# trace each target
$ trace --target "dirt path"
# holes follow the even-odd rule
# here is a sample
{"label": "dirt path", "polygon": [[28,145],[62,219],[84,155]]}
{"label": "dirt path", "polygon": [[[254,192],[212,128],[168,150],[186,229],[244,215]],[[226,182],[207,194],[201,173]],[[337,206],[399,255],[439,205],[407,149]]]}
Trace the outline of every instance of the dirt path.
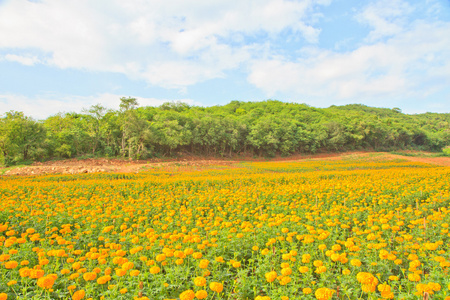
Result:
{"label": "dirt path", "polygon": [[[5,171],[3,175],[32,175],[55,174],[72,174],[85,173],[108,172],[131,173],[154,169],[172,172],[201,170],[207,168],[215,167],[220,168],[231,168],[240,162],[249,161],[267,161],[266,159],[262,159],[250,157],[240,157],[234,160],[212,158],[196,157],[189,156],[170,160],[157,159],[133,161],[121,159],[109,159],[105,158],[97,159],[83,159],[85,160],[72,159],[57,161],[51,161],[40,163],[34,163],[34,165],[17,168],[12,168]],[[277,157],[268,161],[299,161],[307,159],[331,160],[367,158],[376,160],[381,159],[403,159],[409,161],[426,163],[443,166],[450,166],[450,157],[427,157],[426,155],[421,157],[401,155],[381,152],[368,152],[361,151],[357,152],[335,153],[328,153],[312,155],[295,155],[287,157]]]}

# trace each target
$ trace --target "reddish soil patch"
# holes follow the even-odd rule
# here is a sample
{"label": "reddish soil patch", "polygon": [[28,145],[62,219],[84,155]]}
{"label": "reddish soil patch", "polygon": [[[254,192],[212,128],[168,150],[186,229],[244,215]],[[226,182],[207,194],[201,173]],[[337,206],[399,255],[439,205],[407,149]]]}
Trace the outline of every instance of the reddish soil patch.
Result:
{"label": "reddish soil patch", "polygon": [[414,162],[419,162],[443,166],[450,166],[450,157],[424,157],[410,156],[406,156],[394,154],[385,154],[393,158],[398,158],[403,159]]}
{"label": "reddish soil patch", "polygon": [[15,168],[6,171],[3,175],[32,175],[55,174],[72,174],[83,173],[112,172],[127,173],[144,171],[151,169],[162,170],[171,172],[190,171],[194,171],[212,167],[223,168],[231,168],[235,167],[237,163],[247,161],[297,161],[309,159],[338,160],[351,157],[356,159],[367,157],[374,153],[381,154],[373,160],[384,159],[402,159],[415,162],[420,162],[444,166],[450,166],[450,157],[420,157],[408,156],[386,153],[359,151],[357,152],[333,153],[326,153],[311,155],[303,155],[299,154],[286,157],[276,157],[271,159],[259,158],[244,156],[233,157],[232,159],[219,159],[216,157],[209,157],[184,155],[179,158],[171,159],[132,160],[112,158],[86,159],[81,160],[75,159],[70,159],[57,161],[37,162],[30,166]]}

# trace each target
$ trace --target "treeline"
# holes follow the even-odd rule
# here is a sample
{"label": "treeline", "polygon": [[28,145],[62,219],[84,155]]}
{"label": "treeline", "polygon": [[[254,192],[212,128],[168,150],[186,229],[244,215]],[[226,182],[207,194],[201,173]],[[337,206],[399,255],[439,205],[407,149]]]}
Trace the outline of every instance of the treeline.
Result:
{"label": "treeline", "polygon": [[124,157],[139,159],[174,155],[181,152],[199,155],[229,156],[240,154],[264,156],[285,155],[296,153],[310,153],[368,149],[379,150],[415,149],[437,151],[450,144],[450,114],[429,113],[412,115],[404,114],[398,109],[375,108],[357,104],[324,108],[316,108],[303,104],[287,103],[271,100],[260,102],[245,102],[235,101],[223,106],[204,107],[192,106],[182,103],[166,103],[158,107],[139,107],[136,98],[121,98],[120,110],[108,110],[100,105],[95,105],[78,113],[59,113],[38,122],[20,112],[10,111],[0,119],[0,163],[11,165],[25,161],[36,161],[87,156]]}

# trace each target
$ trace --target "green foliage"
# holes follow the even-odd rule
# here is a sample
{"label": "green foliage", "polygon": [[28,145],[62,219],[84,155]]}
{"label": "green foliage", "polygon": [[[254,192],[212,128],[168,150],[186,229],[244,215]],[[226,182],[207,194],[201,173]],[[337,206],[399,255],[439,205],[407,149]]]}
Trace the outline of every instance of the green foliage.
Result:
{"label": "green foliage", "polygon": [[448,146],[444,148],[443,147],[442,152],[443,152],[445,156],[450,156],[450,146]]}
{"label": "green foliage", "polygon": [[190,106],[184,103],[165,103],[158,107],[140,107],[136,99],[123,97],[118,110],[109,110],[98,104],[77,113],[58,114],[41,121],[35,121],[19,112],[10,112],[0,119],[0,148],[5,165],[13,165],[25,160],[37,160],[88,156],[126,157],[134,159],[169,156],[182,152],[200,155],[231,156],[235,154],[245,154],[259,156],[289,155],[295,153],[330,152],[367,149],[397,151],[409,149],[439,152],[450,143],[450,114],[429,113],[412,115],[403,114],[400,109],[375,108],[357,104],[324,108],[315,108],[304,104],[288,103],[272,100],[260,102],[247,102],[233,101],[223,106],[204,107]]}

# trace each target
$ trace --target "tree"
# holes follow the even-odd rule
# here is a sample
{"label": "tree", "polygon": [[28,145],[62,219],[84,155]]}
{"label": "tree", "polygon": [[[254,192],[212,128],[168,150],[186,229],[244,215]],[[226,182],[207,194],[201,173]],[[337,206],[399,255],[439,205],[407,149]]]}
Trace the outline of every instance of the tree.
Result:
{"label": "tree", "polygon": [[[121,147],[121,151],[124,158],[128,152],[129,159],[131,156],[132,152],[131,149],[131,144],[129,141],[131,134],[132,123],[134,122],[137,117],[135,110],[138,105],[137,99],[129,97],[123,97],[119,99],[121,100],[120,106],[120,110],[121,128],[122,132]],[[128,151],[127,150],[128,145]]]}
{"label": "tree", "polygon": [[13,164],[21,161],[42,159],[47,155],[43,143],[45,139],[46,133],[45,129],[42,124],[35,121],[31,118],[24,115],[23,112],[11,111],[6,113],[5,117],[0,119],[0,150],[3,154],[4,160],[6,164]]}
{"label": "tree", "polygon": [[97,104],[92,106],[88,109],[83,109],[83,112],[86,113],[87,128],[87,132],[91,140],[91,144],[92,154],[95,154],[100,141],[104,136],[106,129],[104,118],[107,109],[99,104]]}

